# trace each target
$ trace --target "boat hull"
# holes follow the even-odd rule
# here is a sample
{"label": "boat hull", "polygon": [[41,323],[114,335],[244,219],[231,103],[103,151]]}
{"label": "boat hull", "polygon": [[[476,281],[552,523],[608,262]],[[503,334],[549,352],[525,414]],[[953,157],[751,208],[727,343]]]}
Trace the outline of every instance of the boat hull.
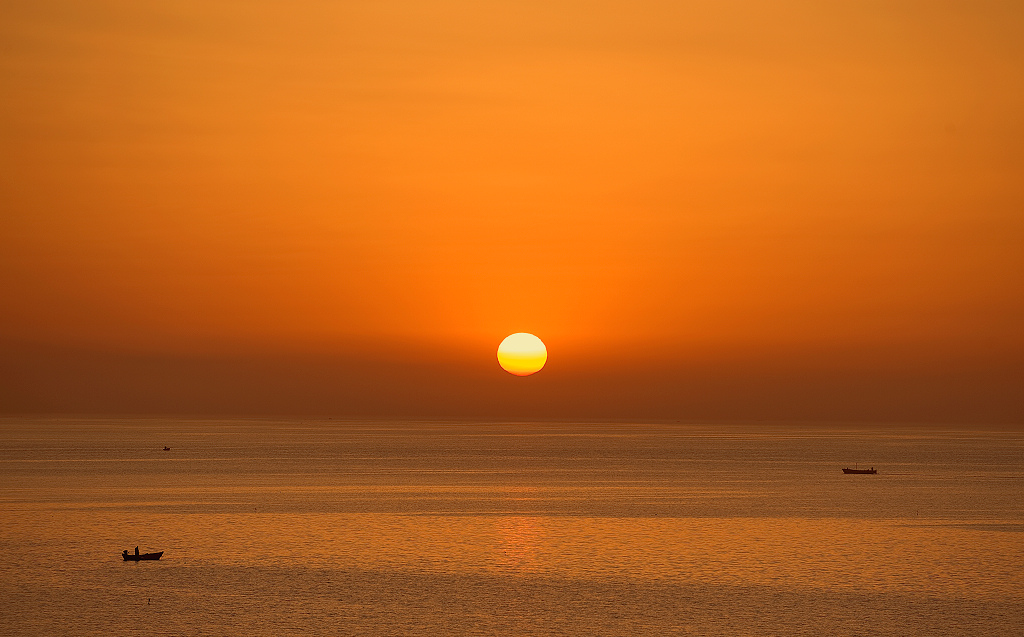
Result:
{"label": "boat hull", "polygon": [[877,470],[873,468],[869,469],[854,469],[844,468],[843,471],[844,474],[877,474]]}
{"label": "boat hull", "polygon": [[162,557],[163,551],[155,553],[150,553],[135,555],[137,554],[123,554],[124,561],[158,560]]}

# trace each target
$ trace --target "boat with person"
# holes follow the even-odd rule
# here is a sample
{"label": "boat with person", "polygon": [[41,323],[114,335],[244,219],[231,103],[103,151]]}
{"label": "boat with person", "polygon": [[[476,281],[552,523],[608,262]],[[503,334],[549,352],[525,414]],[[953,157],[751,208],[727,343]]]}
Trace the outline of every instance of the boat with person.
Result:
{"label": "boat with person", "polygon": [[869,469],[861,469],[853,468],[855,469],[846,468],[842,469],[844,474],[877,474],[877,470],[873,467]]}

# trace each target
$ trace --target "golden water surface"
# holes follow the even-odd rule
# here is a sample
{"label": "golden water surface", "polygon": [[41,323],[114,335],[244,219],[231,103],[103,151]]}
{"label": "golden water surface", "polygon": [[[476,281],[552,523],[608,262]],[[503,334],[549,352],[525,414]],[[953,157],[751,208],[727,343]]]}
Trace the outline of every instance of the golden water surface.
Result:
{"label": "golden water surface", "polygon": [[[0,593],[4,600],[0,633],[23,635],[78,634],[254,635],[447,634],[502,635],[754,634],[1015,635],[1024,621],[1023,434],[1013,430],[884,427],[421,423],[21,419],[0,424]],[[160,562],[124,563],[119,552],[164,550]],[[876,476],[843,475],[840,468],[858,461],[880,468]]]}

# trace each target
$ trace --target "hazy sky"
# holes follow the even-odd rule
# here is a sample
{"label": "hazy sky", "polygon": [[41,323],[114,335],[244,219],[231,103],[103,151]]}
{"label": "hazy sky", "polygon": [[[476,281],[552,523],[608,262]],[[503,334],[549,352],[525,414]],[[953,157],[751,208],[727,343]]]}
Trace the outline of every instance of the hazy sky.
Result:
{"label": "hazy sky", "polygon": [[[4,2],[0,17],[0,412],[49,411],[622,418],[837,418],[1024,421],[1024,6],[1017,2],[488,1],[90,2]],[[549,345],[548,368],[530,378],[513,378],[498,368],[493,352],[505,334],[534,332]]]}

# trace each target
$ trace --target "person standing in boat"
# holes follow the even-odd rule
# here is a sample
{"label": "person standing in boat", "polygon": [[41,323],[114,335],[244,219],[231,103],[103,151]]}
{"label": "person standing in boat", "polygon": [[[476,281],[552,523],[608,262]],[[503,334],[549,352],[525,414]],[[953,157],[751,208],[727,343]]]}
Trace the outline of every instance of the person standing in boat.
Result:
{"label": "person standing in boat", "polygon": [[137,558],[140,554],[138,545],[136,548],[135,546],[135,555]]}

